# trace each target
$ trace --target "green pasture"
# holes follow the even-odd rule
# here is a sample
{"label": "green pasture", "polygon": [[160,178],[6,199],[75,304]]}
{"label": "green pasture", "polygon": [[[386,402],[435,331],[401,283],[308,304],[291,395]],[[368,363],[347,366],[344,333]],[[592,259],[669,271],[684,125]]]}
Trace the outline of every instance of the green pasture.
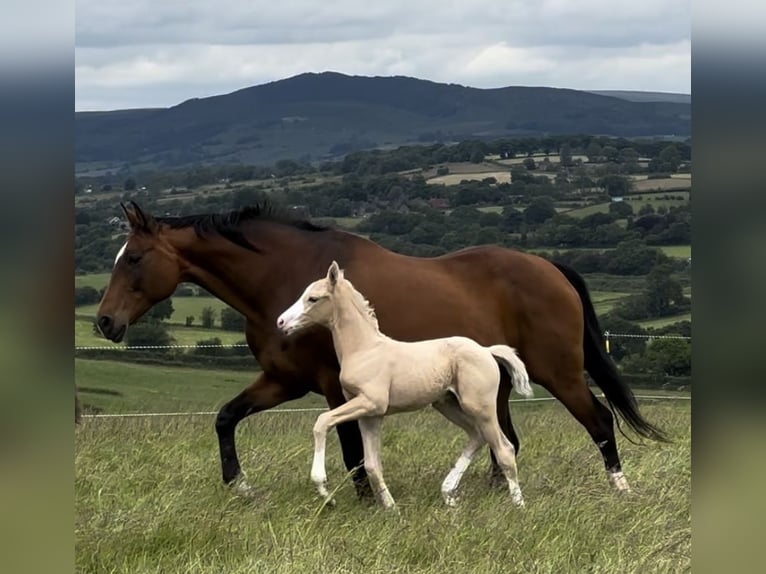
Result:
{"label": "green pasture", "polygon": [[[75,542],[77,573],[294,573],[389,573],[592,572],[689,572],[691,563],[691,464],[690,401],[641,401],[643,415],[667,431],[673,443],[636,445],[620,438],[619,444],[624,471],[634,491],[619,496],[608,483],[599,452],[579,424],[558,402],[512,404],[513,422],[520,436],[519,478],[526,501],[525,509],[514,508],[506,492],[488,487],[488,455],[482,450],[464,478],[458,508],[445,508],[438,487],[464,446],[464,435],[432,410],[392,416],[385,421],[382,435],[384,472],[398,510],[386,512],[357,499],[342,463],[338,442],[333,433],[327,445],[328,480],[338,505],[324,509],[309,480],[315,412],[263,412],[242,421],[236,435],[241,464],[256,493],[245,499],[222,486],[213,416],[101,419],[85,418],[75,432]],[[159,370],[151,378],[143,368],[98,361],[76,361],[78,384],[102,390],[83,392],[82,399],[121,409],[135,408],[209,410],[235,395],[249,379],[248,375],[204,372],[193,369]]]}

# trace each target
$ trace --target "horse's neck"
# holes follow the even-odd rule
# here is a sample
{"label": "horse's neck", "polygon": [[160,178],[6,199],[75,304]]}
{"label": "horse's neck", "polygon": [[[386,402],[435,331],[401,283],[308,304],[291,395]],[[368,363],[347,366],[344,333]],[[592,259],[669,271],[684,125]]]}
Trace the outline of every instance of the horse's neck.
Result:
{"label": "horse's neck", "polygon": [[[269,238],[267,248],[261,253],[250,252],[224,238],[212,234],[206,238],[187,235],[176,246],[187,264],[183,278],[200,286],[247,317],[252,322],[273,323],[280,310],[280,306],[288,303],[293,291],[300,292],[301,286],[320,275],[322,270],[313,270],[309,262],[313,261],[316,248],[310,241],[296,249],[294,238],[280,246],[277,238]],[[305,257],[306,261],[301,261],[292,266],[289,273],[285,273],[284,261],[294,259],[291,255]]]}
{"label": "horse's neck", "polygon": [[349,297],[343,296],[336,301],[332,322],[330,326],[338,359],[340,363],[351,355],[379,344],[385,338],[374,323],[365,315],[365,311],[358,308]]}

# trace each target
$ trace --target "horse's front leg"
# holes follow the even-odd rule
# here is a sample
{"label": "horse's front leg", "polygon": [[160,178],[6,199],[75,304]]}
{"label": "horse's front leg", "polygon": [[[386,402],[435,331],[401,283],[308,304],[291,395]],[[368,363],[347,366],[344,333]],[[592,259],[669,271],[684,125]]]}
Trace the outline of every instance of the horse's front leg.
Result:
{"label": "horse's front leg", "polygon": [[272,408],[288,400],[299,398],[308,392],[308,388],[284,384],[278,380],[263,373],[257,380],[221,408],[216,418],[215,426],[218,437],[223,480],[225,484],[233,486],[235,490],[241,494],[249,495],[253,494],[253,489],[243,478],[236,450],[235,439],[235,430],[238,423],[249,415]]}
{"label": "horse's front leg", "polygon": [[363,395],[358,395],[337,408],[320,414],[316,421],[313,431],[315,447],[311,473],[311,479],[316,486],[321,496],[329,503],[333,502],[326,485],[327,479],[325,461],[326,437],[329,430],[345,422],[354,421],[362,417],[376,413],[375,405]]}

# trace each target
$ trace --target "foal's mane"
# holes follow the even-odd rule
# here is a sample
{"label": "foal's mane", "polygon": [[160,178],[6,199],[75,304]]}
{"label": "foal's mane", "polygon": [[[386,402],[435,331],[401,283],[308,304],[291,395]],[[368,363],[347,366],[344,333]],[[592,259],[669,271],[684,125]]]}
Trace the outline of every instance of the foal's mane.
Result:
{"label": "foal's mane", "polygon": [[353,285],[350,281],[345,280],[346,285],[349,289],[352,295],[352,301],[357,309],[361,312],[361,314],[365,317],[379,330],[379,323],[376,314],[372,305]]}
{"label": "foal's mane", "polygon": [[326,231],[327,227],[318,225],[305,220],[296,218],[284,208],[266,200],[261,202],[223,213],[194,214],[196,215],[156,217],[157,221],[166,225],[173,229],[192,227],[199,238],[209,233],[215,233],[228,240],[249,250],[257,250],[245,237],[242,228],[243,224],[254,221],[265,221],[278,223],[307,231],[315,232]]}

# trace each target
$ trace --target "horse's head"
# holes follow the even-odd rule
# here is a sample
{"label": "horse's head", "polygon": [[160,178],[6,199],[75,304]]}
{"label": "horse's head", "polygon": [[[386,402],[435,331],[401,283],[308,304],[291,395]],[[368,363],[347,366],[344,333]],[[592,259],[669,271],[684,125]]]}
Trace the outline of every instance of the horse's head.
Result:
{"label": "horse's head", "polygon": [[315,324],[328,325],[332,318],[333,310],[332,298],[338,285],[343,279],[343,272],[335,261],[333,261],[325,278],[312,282],[305,290],[298,300],[279,316],[277,320],[277,327],[285,334],[289,334],[302,328]]}
{"label": "horse's head", "polygon": [[126,242],[117,254],[110,280],[98,309],[96,323],[103,335],[114,342],[121,342],[129,325],[135,322],[155,304],[171,296],[180,281],[181,274],[179,259],[174,248],[162,236],[160,224],[149,214],[145,213],[137,203],[131,201],[129,205],[120,204],[130,225],[130,232]]}

